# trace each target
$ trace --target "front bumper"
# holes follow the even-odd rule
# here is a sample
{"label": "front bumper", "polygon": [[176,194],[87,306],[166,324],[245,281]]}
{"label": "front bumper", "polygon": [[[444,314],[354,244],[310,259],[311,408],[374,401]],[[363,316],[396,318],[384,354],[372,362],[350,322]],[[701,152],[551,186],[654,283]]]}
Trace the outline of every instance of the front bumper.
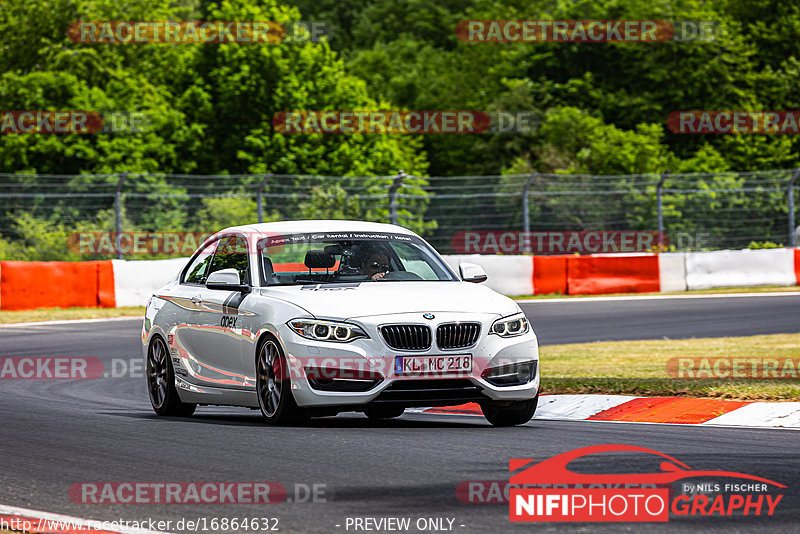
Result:
{"label": "front bumper", "polygon": [[[428,323],[434,332],[439,324],[451,322],[481,322],[481,332],[476,345],[467,348],[444,350],[436,348],[436,342],[426,351],[403,351],[390,348],[384,341],[378,330],[378,324],[421,323],[419,314],[403,314],[347,321],[362,327],[371,338],[345,343],[322,342],[303,338],[287,327],[280,329],[280,336],[292,373],[292,390],[297,404],[302,407],[350,407],[355,410],[367,404],[379,404],[403,406],[436,406],[460,404],[465,402],[530,400],[537,395],[539,390],[538,343],[533,331],[512,338],[503,338],[489,333],[492,323],[500,317],[495,314],[454,314],[436,313],[436,320]],[[457,373],[407,376],[397,373],[394,367],[396,356],[471,355],[473,369],[467,373]],[[521,362],[536,362],[536,371],[530,382],[521,385],[507,386],[493,385],[481,376],[486,369]],[[320,381],[318,375],[308,375],[308,369],[320,369],[327,380]]]}

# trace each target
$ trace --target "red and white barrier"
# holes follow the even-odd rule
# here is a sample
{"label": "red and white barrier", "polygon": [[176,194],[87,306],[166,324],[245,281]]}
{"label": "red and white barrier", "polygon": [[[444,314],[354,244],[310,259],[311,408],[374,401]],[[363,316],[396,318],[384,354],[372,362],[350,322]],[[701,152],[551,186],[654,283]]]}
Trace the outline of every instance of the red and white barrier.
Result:
{"label": "red and white barrier", "polygon": [[691,252],[686,254],[686,282],[688,289],[705,289],[719,287],[757,286],[764,285],[790,286],[798,283],[794,267],[795,251],[788,248],[751,250],[731,250],[707,252]]}
{"label": "red and white barrier", "polygon": [[[800,284],[800,249],[783,248],[779,249],[649,254],[613,254],[542,256],[448,256],[448,262],[456,264],[460,261],[468,261],[483,266],[489,277],[487,284],[505,294],[518,295],[522,287],[532,287],[532,294],[562,294],[566,295],[655,292],[675,292],[696,289],[772,285],[792,286]],[[530,270],[524,262],[526,258],[532,265],[532,280],[529,286],[522,280]],[[492,281],[495,276],[505,277],[503,281]]]}
{"label": "red and white barrier", "polygon": [[114,289],[116,296],[117,307],[128,306],[144,306],[155,291],[175,277],[187,263],[188,257],[162,260],[137,260],[133,261],[119,260],[112,260],[114,280]]}
{"label": "red and white barrier", "polygon": [[621,254],[617,255],[595,255],[575,256],[567,259],[567,294],[596,294],[619,293],[654,292],[660,291],[659,257],[654,254]]}
{"label": "red and white barrier", "polygon": [[[774,285],[800,285],[800,249],[776,249],[650,254],[616,254],[541,256],[519,255],[450,255],[443,258],[457,272],[459,263],[466,262],[481,265],[488,275],[487,285],[498,292],[508,295],[557,294],[565,295],[652,292],[670,292],[705,288]],[[143,306],[152,293],[174,277],[187,262],[187,258],[162,260],[71,262],[0,262],[0,309],[8,310],[47,307],[98,307]]]}
{"label": "red and white barrier", "polygon": [[533,293],[540,294],[567,294],[567,262],[570,256],[559,255],[561,256],[533,256]]}
{"label": "red and white barrier", "polygon": [[686,253],[663,253],[658,255],[660,292],[675,292],[687,290],[686,275]]}
{"label": "red and white barrier", "polygon": [[115,307],[114,273],[110,261],[62,262],[1,261],[0,266],[0,310],[24,310],[40,308],[99,307]]}
{"label": "red and white barrier", "polygon": [[488,278],[485,284],[502,294],[515,296],[520,295],[532,295],[534,290],[533,283],[534,268],[531,256],[519,255],[500,256],[496,255],[474,255],[454,255],[444,256],[445,261],[458,274],[458,264],[463,262],[479,264],[487,274]]}

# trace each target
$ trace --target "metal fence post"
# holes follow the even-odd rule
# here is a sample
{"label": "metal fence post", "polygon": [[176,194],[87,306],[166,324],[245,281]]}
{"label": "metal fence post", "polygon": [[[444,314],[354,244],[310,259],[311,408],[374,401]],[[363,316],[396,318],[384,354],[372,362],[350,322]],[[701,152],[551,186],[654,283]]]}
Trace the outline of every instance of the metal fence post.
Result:
{"label": "metal fence post", "polygon": [[408,176],[401,169],[390,186],[388,196],[389,200],[390,224],[398,224],[398,218],[397,193],[402,184],[404,178]]}
{"label": "metal fence post", "polygon": [[263,195],[264,189],[269,179],[272,175],[272,173],[267,173],[263,178],[257,191],[257,216],[259,224],[264,222],[263,207]]}
{"label": "metal fence post", "polygon": [[800,174],[800,167],[794,170],[788,185],[788,215],[789,237],[790,245],[793,247],[797,246],[796,229],[795,225],[794,200],[794,184]]}
{"label": "metal fence post", "polygon": [[117,259],[123,259],[123,256],[120,245],[120,236],[122,231],[121,218],[122,205],[121,204],[122,188],[128,176],[128,172],[122,172],[119,177],[118,183],[115,190],[115,230],[116,234],[115,243],[117,251]]}
{"label": "metal fence post", "polygon": [[[539,172],[534,172],[529,177],[523,187],[522,192],[523,225],[523,231],[527,236],[530,231],[529,210],[529,189],[535,179],[539,176]],[[522,252],[528,252],[527,248]],[[528,242],[527,240],[522,242]]]}
{"label": "metal fence post", "polygon": [[657,184],[657,214],[658,236],[658,245],[664,245],[664,232],[663,209],[662,189],[664,183],[671,171],[667,170],[661,174],[660,178]]}

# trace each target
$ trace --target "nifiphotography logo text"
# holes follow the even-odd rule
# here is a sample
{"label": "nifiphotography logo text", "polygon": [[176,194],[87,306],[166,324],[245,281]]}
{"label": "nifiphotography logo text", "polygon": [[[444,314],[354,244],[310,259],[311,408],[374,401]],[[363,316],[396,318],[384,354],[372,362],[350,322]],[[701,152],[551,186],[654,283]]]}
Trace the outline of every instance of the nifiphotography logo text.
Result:
{"label": "nifiphotography logo text", "polygon": [[[785,495],[769,491],[787,486],[756,476],[732,471],[694,470],[678,460],[655,450],[636,446],[611,444],[580,448],[531,465],[532,460],[512,460],[510,464],[512,472],[517,471],[510,479],[509,518],[511,522],[667,522],[671,516],[772,516]],[[651,473],[617,474],[583,474],[568,469],[567,465],[574,460],[596,454],[611,452],[647,453],[661,457],[660,471]],[[685,482],[693,478],[701,478],[703,482]],[[721,478],[730,480],[725,482],[708,482]],[[679,484],[679,492],[674,490],[671,484]]]}

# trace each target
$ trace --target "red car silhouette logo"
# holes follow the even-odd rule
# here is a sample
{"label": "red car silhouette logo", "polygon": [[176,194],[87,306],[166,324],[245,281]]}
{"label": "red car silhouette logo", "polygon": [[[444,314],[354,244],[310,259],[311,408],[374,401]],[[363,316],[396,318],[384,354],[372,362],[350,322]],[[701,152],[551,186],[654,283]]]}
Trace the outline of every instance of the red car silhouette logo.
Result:
{"label": "red car silhouette logo", "polygon": [[[667,484],[683,479],[695,477],[725,477],[746,479],[766,483],[781,488],[787,487],[768,479],[747,474],[729,471],[693,470],[687,465],[672,457],[658,451],[642,447],[619,444],[610,444],[585,447],[566,452],[540,462],[510,477],[511,485],[562,484]],[[660,465],[661,472],[651,473],[619,474],[583,474],[572,471],[566,467],[573,460],[590,455],[605,452],[641,452],[659,456],[665,459]],[[535,460],[512,460],[510,466],[512,472]]]}

